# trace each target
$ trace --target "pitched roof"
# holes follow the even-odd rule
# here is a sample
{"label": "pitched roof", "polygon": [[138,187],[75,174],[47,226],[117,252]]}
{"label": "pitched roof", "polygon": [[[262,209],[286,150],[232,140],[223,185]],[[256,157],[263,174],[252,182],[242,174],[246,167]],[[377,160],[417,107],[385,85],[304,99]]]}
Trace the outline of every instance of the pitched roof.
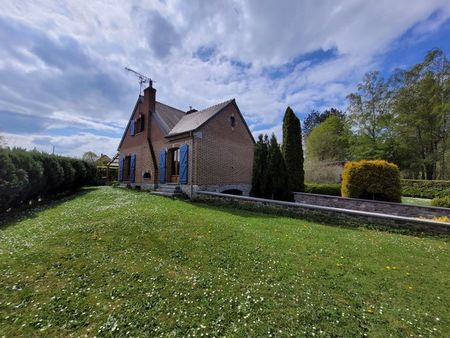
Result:
{"label": "pitched roof", "polygon": [[172,136],[184,133],[195,130],[201,126],[218,113],[227,106],[235,100],[233,99],[220,103],[212,106],[203,110],[184,115],[178,122],[170,131],[167,136]]}
{"label": "pitched roof", "polygon": [[170,132],[175,125],[182,119],[185,114],[185,112],[167,105],[160,102],[156,101],[155,106],[155,112],[154,116],[163,130],[166,135]]}
{"label": "pitched roof", "polygon": [[[235,104],[235,100],[231,99],[196,112],[190,113],[189,114],[183,111],[157,101],[155,103],[155,109],[154,116],[156,120],[166,136],[169,137],[185,133],[196,130],[207,122],[231,103]],[[130,118],[122,136],[118,149],[120,149],[134,113],[143,97],[139,96]],[[247,130],[249,129],[245,123]]]}

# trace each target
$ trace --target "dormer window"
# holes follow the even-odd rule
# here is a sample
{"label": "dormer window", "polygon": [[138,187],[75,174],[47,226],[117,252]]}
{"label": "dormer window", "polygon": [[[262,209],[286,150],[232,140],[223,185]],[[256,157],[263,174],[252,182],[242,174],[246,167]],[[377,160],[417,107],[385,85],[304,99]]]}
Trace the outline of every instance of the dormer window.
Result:
{"label": "dormer window", "polygon": [[232,128],[234,128],[236,124],[236,121],[234,116],[230,116],[230,124]]}

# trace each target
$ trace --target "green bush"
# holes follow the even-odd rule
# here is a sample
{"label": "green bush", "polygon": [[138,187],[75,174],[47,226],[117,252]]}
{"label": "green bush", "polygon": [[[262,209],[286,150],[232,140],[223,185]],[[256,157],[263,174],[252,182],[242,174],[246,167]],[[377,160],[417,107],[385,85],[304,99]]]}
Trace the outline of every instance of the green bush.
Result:
{"label": "green bush", "polygon": [[382,160],[365,160],[356,162],[346,162],[342,177],[341,193],[343,197],[359,198],[395,202],[401,202],[401,192],[399,168],[395,164]]}
{"label": "green bush", "polygon": [[11,207],[18,206],[31,200],[46,196],[53,196],[60,193],[76,189],[84,185],[94,183],[95,181],[96,169],[94,164],[90,164],[80,160],[37,152],[14,148],[14,149],[5,148],[0,150],[0,210],[3,211]]}
{"label": "green bush", "polygon": [[85,164],[86,173],[85,180],[83,185],[97,185],[96,173],[97,171],[96,166],[94,163],[83,161],[84,166]]}
{"label": "green bush", "polygon": [[341,196],[341,185],[339,184],[332,184],[312,183],[306,183],[305,186],[305,192],[308,193],[319,194],[337,196]]}
{"label": "green bush", "polygon": [[401,179],[402,195],[404,196],[422,198],[428,198],[432,199],[436,197],[450,196],[450,181],[428,180],[421,180],[405,179]]}
{"label": "green bush", "polygon": [[20,193],[27,184],[27,176],[25,171],[20,169],[15,166],[12,160],[7,151],[0,150],[0,209],[5,210],[9,208],[11,204],[20,198]]}
{"label": "green bush", "polygon": [[64,174],[64,169],[60,164],[56,156],[43,156],[42,158],[43,160],[44,174],[46,177],[47,184],[46,188],[49,193],[56,193],[63,190]]}
{"label": "green bush", "polygon": [[74,189],[75,188],[82,186],[86,180],[87,176],[86,167],[82,161],[74,159],[71,159],[71,163],[74,168],[76,173],[73,185]]}
{"label": "green bush", "polygon": [[41,162],[35,158],[33,152],[28,152],[22,149],[15,149],[11,151],[10,150],[9,154],[15,166],[25,171],[27,175],[27,182],[26,186],[24,186],[22,191],[20,192],[22,197],[23,201],[28,201],[37,197],[41,193],[43,188],[45,187],[44,170],[43,166]]}
{"label": "green bush", "polygon": [[439,207],[450,208],[450,195],[447,196],[437,197],[433,199],[431,203],[433,207],[434,206]]}
{"label": "green bush", "polygon": [[74,167],[73,167],[70,159],[61,157],[62,158],[58,158],[58,160],[60,164],[64,171],[64,177],[63,186],[66,187],[72,187],[74,183],[75,179],[76,171]]}

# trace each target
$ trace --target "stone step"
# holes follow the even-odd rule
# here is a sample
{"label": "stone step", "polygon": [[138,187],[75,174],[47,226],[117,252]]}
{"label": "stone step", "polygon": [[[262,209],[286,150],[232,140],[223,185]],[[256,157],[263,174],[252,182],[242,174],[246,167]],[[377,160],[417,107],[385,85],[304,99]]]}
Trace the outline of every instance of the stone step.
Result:
{"label": "stone step", "polygon": [[174,197],[182,197],[183,195],[182,191],[179,185],[175,183],[170,185],[170,183],[168,184],[160,184],[154,193],[161,196]]}
{"label": "stone step", "polygon": [[171,185],[163,184],[165,185],[161,185],[155,190],[160,192],[175,193],[181,193],[181,189],[180,189],[179,185]]}

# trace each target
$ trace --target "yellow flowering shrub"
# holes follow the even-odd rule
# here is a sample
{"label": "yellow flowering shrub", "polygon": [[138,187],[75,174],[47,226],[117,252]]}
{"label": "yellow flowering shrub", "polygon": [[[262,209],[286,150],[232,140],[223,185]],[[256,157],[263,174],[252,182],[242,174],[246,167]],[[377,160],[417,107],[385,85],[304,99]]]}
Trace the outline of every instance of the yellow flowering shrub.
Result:
{"label": "yellow flowering shrub", "polygon": [[443,216],[439,217],[436,217],[432,218],[433,221],[446,222],[450,223],[450,218],[447,216]]}
{"label": "yellow flowering shrub", "polygon": [[342,176],[341,193],[343,197],[358,198],[384,201],[395,202],[401,202],[401,194],[400,175],[399,168],[395,164],[382,160],[363,160],[361,161],[352,161],[345,164]]}

